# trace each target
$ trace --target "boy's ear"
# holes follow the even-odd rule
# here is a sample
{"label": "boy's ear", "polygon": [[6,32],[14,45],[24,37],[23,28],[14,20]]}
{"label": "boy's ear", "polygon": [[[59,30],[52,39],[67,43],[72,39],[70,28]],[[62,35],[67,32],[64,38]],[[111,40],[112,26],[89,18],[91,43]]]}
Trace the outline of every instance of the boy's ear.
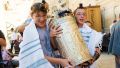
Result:
{"label": "boy's ear", "polygon": [[30,11],[30,15],[32,18],[33,14],[32,11]]}
{"label": "boy's ear", "polygon": [[33,15],[31,12],[30,14],[31,18]]}

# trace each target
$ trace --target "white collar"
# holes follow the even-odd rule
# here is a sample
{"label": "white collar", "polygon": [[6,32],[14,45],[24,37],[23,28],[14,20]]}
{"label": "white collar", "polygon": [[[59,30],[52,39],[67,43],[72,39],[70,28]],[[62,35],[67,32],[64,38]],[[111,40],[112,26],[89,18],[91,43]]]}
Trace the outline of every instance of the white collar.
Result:
{"label": "white collar", "polygon": [[80,32],[87,33],[91,33],[92,30],[88,25],[84,23],[83,26],[84,27],[79,28]]}

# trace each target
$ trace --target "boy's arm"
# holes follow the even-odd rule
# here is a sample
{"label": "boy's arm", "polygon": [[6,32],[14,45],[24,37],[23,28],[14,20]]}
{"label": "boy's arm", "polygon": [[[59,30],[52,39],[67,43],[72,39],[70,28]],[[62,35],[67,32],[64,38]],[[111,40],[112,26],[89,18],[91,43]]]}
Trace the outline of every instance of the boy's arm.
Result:
{"label": "boy's arm", "polygon": [[68,66],[72,67],[71,66],[70,64],[71,64],[69,60],[65,59],[58,58],[48,57],[50,56],[45,56],[46,59],[50,62],[54,64],[60,64],[64,67]]}
{"label": "boy's arm", "polygon": [[54,51],[58,50],[57,46],[58,46],[57,42],[55,38],[50,38],[51,45],[54,50]]}

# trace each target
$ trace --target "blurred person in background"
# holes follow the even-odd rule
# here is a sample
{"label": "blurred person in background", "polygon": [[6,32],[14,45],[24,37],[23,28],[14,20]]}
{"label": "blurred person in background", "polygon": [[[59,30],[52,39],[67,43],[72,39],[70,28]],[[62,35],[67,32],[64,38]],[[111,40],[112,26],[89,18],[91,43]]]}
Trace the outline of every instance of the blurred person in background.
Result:
{"label": "blurred person in background", "polygon": [[0,68],[4,68],[4,65],[2,56],[2,52],[3,48],[7,47],[6,46],[6,41],[4,35],[0,29]]}
{"label": "blurred person in background", "polygon": [[108,49],[108,52],[113,54],[115,56],[116,68],[120,68],[120,21],[116,21],[118,22],[116,23],[112,26],[111,31],[110,41]]}

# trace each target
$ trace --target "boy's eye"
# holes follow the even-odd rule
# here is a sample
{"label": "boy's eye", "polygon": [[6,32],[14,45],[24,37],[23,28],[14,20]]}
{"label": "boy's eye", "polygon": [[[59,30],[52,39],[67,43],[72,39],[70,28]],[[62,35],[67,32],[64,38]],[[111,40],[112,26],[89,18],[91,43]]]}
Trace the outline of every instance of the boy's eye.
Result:
{"label": "boy's eye", "polygon": [[38,17],[40,16],[35,16]]}
{"label": "boy's eye", "polygon": [[81,15],[85,16],[84,12],[83,14],[78,13],[77,15]]}
{"label": "boy's eye", "polygon": [[45,17],[47,15],[43,15],[41,16],[37,15],[36,17]]}

